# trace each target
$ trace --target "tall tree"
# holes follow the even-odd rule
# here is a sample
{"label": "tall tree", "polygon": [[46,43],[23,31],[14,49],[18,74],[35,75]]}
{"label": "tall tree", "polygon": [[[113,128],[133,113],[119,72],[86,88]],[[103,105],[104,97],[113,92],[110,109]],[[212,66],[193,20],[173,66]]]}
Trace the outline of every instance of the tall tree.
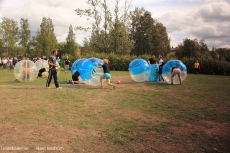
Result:
{"label": "tall tree", "polygon": [[21,18],[20,22],[21,28],[19,31],[19,37],[20,41],[19,44],[21,44],[27,54],[29,50],[29,42],[31,30],[29,30],[29,24],[28,19]]}
{"label": "tall tree", "polygon": [[0,29],[0,39],[2,40],[3,46],[5,50],[6,55],[9,56],[11,55],[14,56],[14,52],[13,52],[15,47],[17,47],[18,37],[18,29],[17,25],[18,23],[12,19],[7,18],[3,17],[2,20],[2,21]]}
{"label": "tall tree", "polygon": [[134,29],[133,40],[135,41],[134,48],[132,51],[132,54],[138,55],[145,54],[156,54],[157,52],[156,47],[154,42],[157,40],[156,37],[156,33],[155,20],[151,17],[151,13],[147,11],[145,11],[144,15],[141,15],[138,24],[136,25],[136,29]]}
{"label": "tall tree", "polygon": [[154,44],[156,47],[156,55],[160,55],[165,56],[169,53],[170,49],[170,39],[168,37],[167,30],[166,32],[166,27],[164,27],[162,23],[157,22],[156,25],[156,38]]}
{"label": "tall tree", "polygon": [[52,19],[43,17],[42,22],[40,26],[40,31],[37,32],[37,41],[41,46],[42,51],[40,56],[45,55],[47,56],[50,55],[51,51],[57,47],[57,41],[56,37],[54,33],[54,29],[52,21]]}
{"label": "tall tree", "polygon": [[116,0],[115,8],[114,13],[115,18],[114,19],[113,25],[110,31],[110,39],[109,37],[110,43],[110,52],[114,52],[121,55],[130,54],[130,52],[133,47],[133,41],[129,39],[128,34],[127,28],[124,21],[123,23],[121,18],[124,18],[125,14],[121,17],[119,19],[119,4],[120,0]]}
{"label": "tall tree", "polygon": [[66,45],[65,50],[67,54],[75,54],[73,53],[77,50],[74,49],[76,49],[75,34],[73,31],[73,29],[72,25],[70,25],[69,30],[68,37],[67,35],[66,41]]}

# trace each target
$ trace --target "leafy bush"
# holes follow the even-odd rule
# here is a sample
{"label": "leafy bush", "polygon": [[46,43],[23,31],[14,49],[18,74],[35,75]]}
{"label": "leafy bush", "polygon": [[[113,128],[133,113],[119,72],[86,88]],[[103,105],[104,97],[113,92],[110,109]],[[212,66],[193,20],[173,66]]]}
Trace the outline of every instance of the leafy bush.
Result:
{"label": "leafy bush", "polygon": [[[194,62],[197,60],[199,61],[201,68],[199,71],[199,73],[206,74],[211,74],[226,75],[230,75],[230,63],[225,61],[220,61],[216,59],[210,58],[182,58],[181,61],[186,65],[188,74],[189,73],[193,73],[194,72],[193,67]],[[127,71],[130,63],[132,61],[135,59],[143,59],[147,61],[150,57],[150,55],[142,55],[138,56],[132,55],[117,55],[113,53],[106,54],[104,53],[86,53],[82,55],[82,58],[88,58],[95,57],[101,59],[108,58],[110,62],[110,68],[111,70],[122,71]],[[176,60],[176,57],[163,57],[163,59],[165,63],[170,60]],[[75,59],[69,55],[70,61],[71,59],[71,65],[75,60],[77,59]],[[62,58],[65,57],[64,55]]]}

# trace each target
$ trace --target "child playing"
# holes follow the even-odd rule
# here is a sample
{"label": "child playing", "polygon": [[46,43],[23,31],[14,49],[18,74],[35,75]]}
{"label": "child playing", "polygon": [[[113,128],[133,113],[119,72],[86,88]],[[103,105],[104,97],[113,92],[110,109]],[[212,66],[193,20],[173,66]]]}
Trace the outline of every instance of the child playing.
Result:
{"label": "child playing", "polygon": [[111,76],[110,73],[110,68],[108,64],[108,59],[104,59],[103,61],[103,65],[102,66],[98,66],[98,65],[99,64],[95,63],[96,64],[98,68],[103,68],[104,73],[100,78],[101,89],[102,87],[103,89],[103,84],[102,79],[106,79],[107,81],[108,86],[113,86],[113,89],[117,88],[116,87],[114,84],[110,83]]}

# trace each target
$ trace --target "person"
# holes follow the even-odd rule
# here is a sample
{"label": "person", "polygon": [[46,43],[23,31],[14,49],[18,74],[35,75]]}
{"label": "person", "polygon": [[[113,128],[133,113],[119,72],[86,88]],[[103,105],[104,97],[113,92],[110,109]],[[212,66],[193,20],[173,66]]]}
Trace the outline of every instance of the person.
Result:
{"label": "person", "polygon": [[71,83],[74,84],[79,84],[80,83],[79,78],[80,74],[77,70],[72,76],[72,80]]}
{"label": "person", "polygon": [[45,68],[41,68],[39,71],[37,78],[44,78],[44,75],[43,77],[42,73],[47,71],[46,70]]}
{"label": "person", "polygon": [[159,56],[159,82],[161,78],[164,82],[164,80],[162,76],[162,68],[164,64],[162,57],[163,56]]}
{"label": "person", "polygon": [[17,64],[18,60],[15,56],[13,59],[13,65],[15,66]]}
{"label": "person", "polygon": [[53,55],[49,56],[48,60],[49,70],[49,74],[47,79],[46,88],[50,88],[49,85],[50,87],[50,83],[52,79],[52,77],[54,78],[54,82],[57,89],[62,89],[62,87],[59,87],[58,81],[56,80],[58,80],[57,75],[57,71],[56,67],[58,67],[58,64],[56,64],[56,55],[58,54],[58,50],[56,49],[55,48],[52,52],[52,54]]}
{"label": "person", "polygon": [[60,63],[61,61],[59,57],[57,57],[57,61],[60,66]]}
{"label": "person", "polygon": [[9,58],[9,68],[12,69],[14,68],[13,62],[13,58],[11,58],[13,57]]}
{"label": "person", "polygon": [[199,69],[200,69],[200,65],[198,61],[196,59],[196,61],[193,66],[194,70],[194,73],[197,74]]}
{"label": "person", "polygon": [[108,64],[109,60],[108,62],[108,59],[103,59],[103,65],[102,66],[98,66],[98,65],[99,64],[95,63],[96,64],[98,68],[103,68],[104,73],[100,78],[101,89],[102,87],[103,89],[103,81],[101,80],[106,79],[107,81],[107,85],[109,86],[113,86],[113,89],[117,88],[116,87],[114,84],[110,83],[111,76],[110,73],[110,68]]}
{"label": "person", "polygon": [[156,64],[155,56],[153,55],[150,56],[152,57],[148,60],[148,64]]}
{"label": "person", "polygon": [[173,85],[173,78],[177,73],[179,80],[181,86],[181,70],[177,67],[173,67],[171,71],[171,85]]}
{"label": "person", "polygon": [[69,71],[69,64],[70,62],[68,56],[66,56],[65,60],[64,58],[64,63],[65,73],[68,73]]}
{"label": "person", "polygon": [[7,65],[8,61],[5,57],[2,59],[3,69],[6,70],[7,70]]}

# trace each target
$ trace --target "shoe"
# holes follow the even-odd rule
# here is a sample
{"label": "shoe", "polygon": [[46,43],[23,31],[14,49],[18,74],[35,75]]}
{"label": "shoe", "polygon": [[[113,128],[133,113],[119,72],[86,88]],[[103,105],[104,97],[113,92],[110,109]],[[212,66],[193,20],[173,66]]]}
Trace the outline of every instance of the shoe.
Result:
{"label": "shoe", "polygon": [[55,88],[58,89],[62,89],[62,87],[57,87],[59,88]]}
{"label": "shoe", "polygon": [[50,87],[45,87],[48,89],[50,89]]}
{"label": "shoe", "polygon": [[173,82],[171,82],[171,85],[173,85]]}
{"label": "shoe", "polygon": [[72,84],[74,84],[74,81],[71,81]]}

